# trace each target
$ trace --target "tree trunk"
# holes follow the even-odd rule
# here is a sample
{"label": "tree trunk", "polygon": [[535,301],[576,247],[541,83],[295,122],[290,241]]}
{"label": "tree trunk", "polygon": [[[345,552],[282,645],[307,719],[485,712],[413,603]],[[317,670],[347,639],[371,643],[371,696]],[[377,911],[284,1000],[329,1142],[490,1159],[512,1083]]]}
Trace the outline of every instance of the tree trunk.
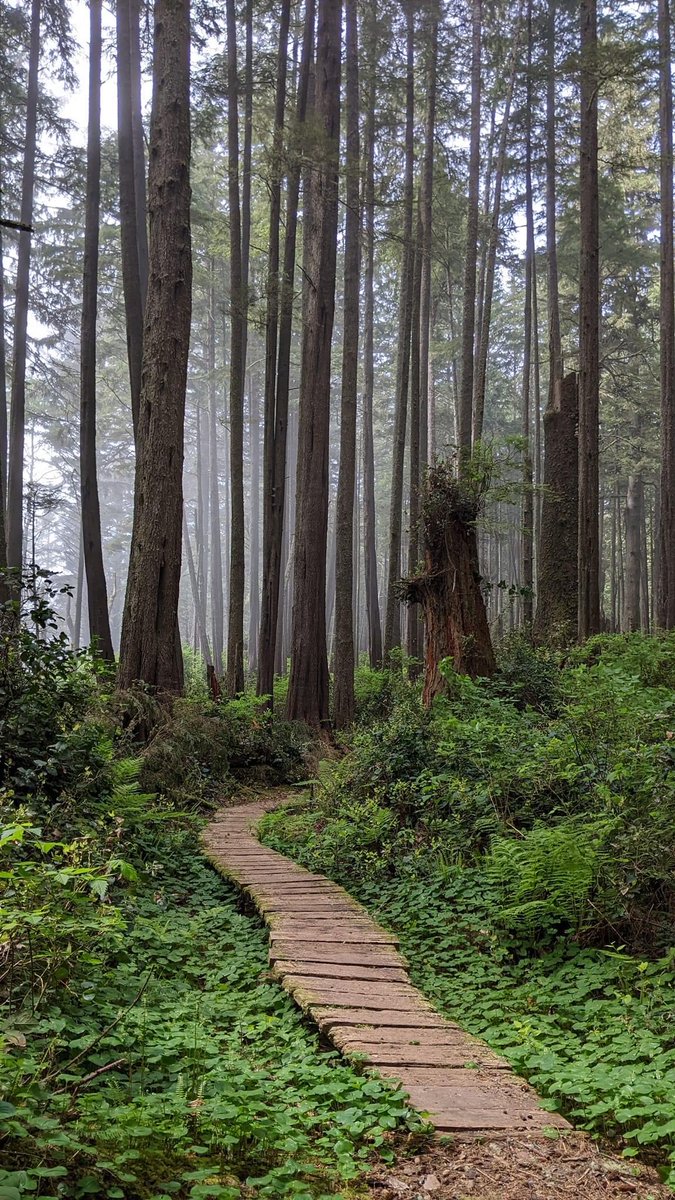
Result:
{"label": "tree trunk", "polygon": [[407,408],[410,368],[410,344],[412,319],[414,254],[413,249],[414,155],[414,7],[410,0],[405,2],[407,36],[405,166],[403,240],[400,281],[398,350],[397,355],[395,412],[394,421],[390,512],[388,578],[385,621],[384,654],[386,659],[401,642],[401,607],[398,592],[401,575],[402,511]]}
{"label": "tree trunk", "polygon": [[526,119],[525,178],[526,236],[526,251],[523,378],[522,401],[523,481],[522,574],[520,582],[523,598],[523,620],[528,629],[532,626],[534,577],[533,566],[533,554],[534,542],[533,471],[531,445],[531,402],[533,289],[535,265],[535,245],[532,182],[532,0],[529,0],[527,20],[528,29]]}
{"label": "tree trunk", "polygon": [[122,272],[133,429],[137,439],[142,370],[144,312],[148,279],[145,180],[142,119],[138,0],[118,0],[116,8],[116,32],[120,224]]}
{"label": "tree trunk", "polygon": [[101,60],[101,28],[102,0],[90,0],[89,97],[83,281],[80,359],[80,473],[82,530],[87,586],[90,639],[103,659],[112,662],[114,657],[108,610],[107,590],[103,558],[96,453],[96,356],[101,154],[100,127]]}
{"label": "tree trunk", "polygon": [[434,7],[429,16],[429,35],[427,81],[427,104],[424,155],[422,173],[420,210],[421,230],[421,267],[422,273],[420,307],[420,405],[421,409],[420,438],[421,467],[422,476],[433,453],[430,449],[431,439],[430,432],[433,428],[435,442],[435,411],[432,418],[430,400],[432,371],[430,359],[432,276],[432,231],[434,154],[436,115],[438,43],[438,14]]}
{"label": "tree trunk", "polygon": [[243,465],[243,433],[244,427],[243,404],[244,378],[244,291],[240,194],[239,185],[239,142],[238,83],[235,0],[226,0],[228,102],[228,185],[230,240],[230,299],[231,321],[230,354],[230,483],[231,499],[229,597],[227,651],[227,688],[229,696],[235,696],[244,691],[244,600],[245,578],[245,531]]}
{"label": "tree trunk", "polygon": [[555,34],[556,0],[549,0],[547,35],[546,134],[546,240],[549,341],[549,383],[547,407],[550,411],[560,407],[558,392],[562,385],[563,369],[560,323],[556,223],[556,117]]}
{"label": "tree trunk", "polygon": [[625,513],[625,527],[626,549],[625,572],[624,615],[623,628],[632,633],[640,628],[640,589],[641,567],[641,509],[643,497],[643,481],[637,476],[631,475],[628,479]]}
{"label": "tree trunk", "polygon": [[178,653],[178,603],[181,568],[182,484],[185,398],[191,311],[190,174],[190,74],[189,67],[190,25],[188,0],[156,0],[150,150],[149,199],[150,230],[149,257],[150,270],[144,336],[142,383],[138,430],[133,531],[121,645],[119,683],[122,688],[139,679],[163,692],[176,693],[183,689],[182,662]]}
{"label": "tree trunk", "polygon": [[481,318],[478,331],[479,345],[476,357],[476,377],[474,383],[473,445],[481,441],[483,432],[485,399],[490,330],[500,226],[501,206],[511,109],[519,56],[521,27],[521,13],[519,12],[512,52],[504,111],[500,132],[495,174],[494,195],[487,250],[484,293]]}
{"label": "tree trunk", "polygon": [[577,376],[573,373],[567,375],[561,388],[555,389],[553,407],[548,406],[544,418],[544,491],[542,507],[540,548],[538,570],[538,599],[534,628],[535,642],[554,641],[564,645],[573,638],[577,623],[578,569],[578,456],[577,449],[578,393]]}
{"label": "tree trunk", "polygon": [[382,663],[382,638],[378,586],[373,421],[374,377],[374,253],[375,191],[374,176],[376,81],[378,47],[376,37],[376,10],[373,4],[369,10],[370,25],[368,104],[365,125],[364,225],[365,239],[363,389],[363,525],[365,595],[368,632],[369,661],[372,669],[377,669]]}
{"label": "tree trunk", "polygon": [[291,670],[287,707],[288,717],[316,726],[326,723],[329,715],[329,689],[325,613],[331,346],[334,314],[337,235],[340,97],[341,20],[342,6],[340,0],[319,0],[315,103],[316,123],[322,134],[322,154],[311,170],[311,223],[307,231],[307,259],[309,286],[307,301],[307,319],[303,333],[301,368],[295,542],[294,592]]}
{"label": "tree trunk", "polygon": [[[283,549],[287,462],[287,438],[289,419],[289,392],[295,268],[301,165],[300,153],[295,152],[288,177],[283,270],[278,305],[278,347],[266,342],[266,373],[263,517],[263,568],[259,663],[257,685],[258,695],[272,697],[277,646],[279,642],[279,613],[283,583]],[[304,126],[307,108],[315,22],[315,0],[307,0],[296,106],[296,127],[299,137]],[[275,124],[277,142],[281,156],[285,81],[285,64],[282,72],[281,61],[287,54],[287,32],[282,25],[279,48]],[[268,338],[272,338],[272,325],[276,322],[275,271],[280,256],[272,256],[273,237],[278,237],[278,220],[270,210],[270,259],[268,270],[272,272],[268,302],[267,326]],[[277,174],[282,170],[280,161],[275,167]]]}
{"label": "tree trunk", "polygon": [[578,636],[582,641],[600,631],[599,462],[599,315],[599,207],[598,184],[598,88],[596,0],[581,0],[581,105],[580,146],[580,219],[581,241],[580,272],[579,391],[579,546],[579,593]]}
{"label": "tree trunk", "polygon": [[182,523],[183,542],[185,549],[185,553],[195,612],[195,620],[200,651],[207,669],[207,679],[213,666],[206,628],[206,612],[203,595],[200,595],[198,580],[186,517],[184,511]]}
{"label": "tree trunk", "polygon": [[481,75],[482,0],[471,0],[472,29],[471,82],[471,117],[468,202],[467,213],[462,335],[462,357],[458,431],[458,463],[460,474],[464,474],[471,455],[474,379],[476,278],[478,247],[480,159]]}
{"label": "tree trunk", "polygon": [[[13,362],[10,415],[7,497],[7,562],[10,569],[21,570],[23,554],[23,483],[25,416],[25,395],[31,244],[29,232],[19,232],[15,293],[13,345]],[[23,166],[20,221],[29,227],[32,223],[33,211],[38,107],[38,78],[40,43],[41,0],[32,0],[26,111],[26,123]]]}
{"label": "tree trunk", "polygon": [[259,405],[257,387],[252,373],[249,375],[249,396],[251,463],[250,569],[249,634],[248,654],[249,668],[251,672],[257,671],[258,655],[258,640],[260,616],[260,450]]}
{"label": "tree trunk", "polygon": [[464,492],[452,474],[449,463],[437,463],[430,467],[423,504],[424,571],[404,583],[404,595],[407,602],[422,604],[426,638],[423,702],[428,707],[445,686],[440,664],[449,657],[457,673],[475,677],[492,675],[496,668],[480,581],[476,529],[478,503]]}
{"label": "tree trunk", "polygon": [[675,629],[675,283],[673,233],[673,113],[671,62],[670,0],[658,0],[659,69],[660,85],[659,118],[660,158],[660,356],[661,439],[660,516],[658,527],[657,620],[660,628]]}
{"label": "tree trunk", "polygon": [[[413,298],[411,321],[410,429],[409,450],[409,517],[407,574],[411,577],[417,569],[419,560],[419,527],[421,464],[420,441],[421,408],[420,389],[420,321],[422,270],[421,247],[421,225],[418,217],[414,249]],[[417,611],[412,605],[408,607],[406,627],[406,652],[412,659],[418,659],[420,650],[420,631]]]}
{"label": "tree trunk", "polygon": [[352,724],[354,713],[354,673],[355,663],[353,593],[354,587],[354,504],[356,480],[357,405],[360,309],[360,169],[358,35],[356,0],[345,0],[346,90],[346,203],[344,269],[344,306],[339,475],[336,508],[336,589],[334,689],[334,724],[340,730]]}
{"label": "tree trunk", "polygon": [[223,578],[221,532],[217,407],[216,368],[216,351],[215,290],[212,276],[209,293],[209,301],[207,362],[209,381],[209,486],[210,496],[209,505],[210,527],[211,605],[213,660],[216,677],[220,678],[223,668],[224,632]]}

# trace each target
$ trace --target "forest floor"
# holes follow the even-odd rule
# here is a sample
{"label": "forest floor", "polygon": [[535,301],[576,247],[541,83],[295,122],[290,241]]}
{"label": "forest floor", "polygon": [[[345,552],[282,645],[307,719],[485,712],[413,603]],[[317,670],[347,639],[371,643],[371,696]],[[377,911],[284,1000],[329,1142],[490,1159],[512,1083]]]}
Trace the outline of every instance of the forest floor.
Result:
{"label": "forest floor", "polygon": [[[263,814],[284,801],[285,792],[261,794],[252,802],[230,806],[216,817],[205,833],[207,852],[214,865],[238,884],[252,899],[272,930],[270,957],[276,977],[336,1045],[348,1047],[356,1027],[349,1015],[349,1005],[365,1005],[358,1015],[358,1044],[366,1061],[375,1054],[377,1037],[384,1034],[378,1026],[378,995],[408,985],[393,984],[385,978],[392,964],[382,962],[383,980],[345,983],[346,969],[357,977],[378,968],[365,962],[381,953],[396,954],[391,936],[384,931],[382,942],[368,941],[378,928],[342,889],[259,843],[253,829]],[[434,1121],[442,1135],[419,1153],[401,1152],[393,1164],[373,1170],[366,1181],[373,1200],[420,1200],[432,1196],[440,1200],[530,1200],[621,1200],[630,1195],[642,1200],[662,1200],[673,1195],[650,1167],[633,1163],[603,1150],[587,1136],[562,1129],[531,1132],[526,1128],[480,1130],[480,1114],[473,1112],[465,1121],[461,1109],[462,1088],[453,1089],[451,1116]],[[485,1124],[493,1122],[489,1087],[501,1096],[505,1079],[514,1080],[506,1071],[480,1072],[487,1082]],[[389,1015],[400,1025],[404,1015],[412,1025],[418,1004],[411,986],[411,1010]],[[403,1082],[412,1072],[404,1066],[385,1068],[386,1074]],[[413,1102],[423,1111],[433,1106],[424,1104],[424,1090],[411,1088]],[[439,1032],[444,1025],[449,1033],[448,1046],[462,1032],[439,1017]],[[471,1131],[442,1136],[453,1124],[468,1126]],[[330,962],[339,963],[340,979],[328,976]],[[548,1125],[566,1124],[555,1116],[541,1113]],[[457,1043],[465,1051],[480,1045],[472,1039]],[[524,1125],[515,1111],[503,1124]],[[440,1083],[442,1067],[425,1071]],[[451,1070],[452,1077],[465,1076],[471,1084],[470,1071]],[[414,1053],[407,1066],[415,1074]],[[345,963],[345,958],[355,960],[351,970]],[[318,977],[319,958],[323,977]]]}

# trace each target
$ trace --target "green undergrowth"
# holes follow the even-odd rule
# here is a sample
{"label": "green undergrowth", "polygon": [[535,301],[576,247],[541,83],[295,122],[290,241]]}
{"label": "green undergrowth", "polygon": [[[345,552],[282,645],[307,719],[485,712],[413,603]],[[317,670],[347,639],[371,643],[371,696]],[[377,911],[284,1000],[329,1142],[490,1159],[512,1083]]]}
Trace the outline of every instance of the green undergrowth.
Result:
{"label": "green undergrowth", "polygon": [[[153,1200],[200,1198],[357,1196],[365,1166],[373,1159],[390,1160],[397,1134],[424,1129],[399,1092],[326,1049],[267,969],[267,938],[259,920],[243,911],[237,893],[199,854],[198,837],[221,780],[225,794],[235,786],[236,773],[266,769],[291,780],[300,768],[298,745],[250,700],[217,707],[195,697],[162,714],[148,695],[115,697],[107,693],[108,682],[87,656],[72,656],[59,636],[37,642],[29,630],[10,628],[0,648],[0,731],[6,734],[0,769],[0,1200],[41,1197]],[[149,740],[143,747],[137,739],[142,724]]]}
{"label": "green undergrowth", "polygon": [[[675,1185],[675,858],[675,816],[673,758],[675,638],[648,639],[638,636],[595,639],[562,662],[516,643],[507,648],[498,678],[486,685],[448,675],[448,696],[429,714],[422,712],[416,686],[363,671],[359,691],[369,714],[351,740],[347,756],[315,787],[314,800],[266,816],[262,834],[268,843],[344,884],[399,936],[415,982],[445,1012],[499,1051],[537,1087],[549,1106],[563,1111],[580,1127],[619,1141],[628,1157],[645,1154],[663,1164],[667,1180]],[[383,715],[372,718],[380,693]]]}

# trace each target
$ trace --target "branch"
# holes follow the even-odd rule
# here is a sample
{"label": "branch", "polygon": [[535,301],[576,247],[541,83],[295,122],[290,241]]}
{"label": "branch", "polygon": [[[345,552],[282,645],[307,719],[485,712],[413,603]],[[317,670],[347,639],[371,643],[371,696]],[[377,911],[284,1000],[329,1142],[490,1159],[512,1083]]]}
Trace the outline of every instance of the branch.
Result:
{"label": "branch", "polygon": [[3,227],[21,232],[26,232],[32,234],[34,230],[32,225],[20,221],[16,221],[4,218],[0,218],[0,226]]}

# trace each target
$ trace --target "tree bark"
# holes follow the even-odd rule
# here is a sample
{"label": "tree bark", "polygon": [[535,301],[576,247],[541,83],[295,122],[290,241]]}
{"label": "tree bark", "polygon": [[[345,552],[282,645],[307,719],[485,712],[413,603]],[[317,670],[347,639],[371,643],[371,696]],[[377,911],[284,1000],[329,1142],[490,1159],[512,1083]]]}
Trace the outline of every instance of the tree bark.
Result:
{"label": "tree bark", "polygon": [[224,629],[223,580],[220,501],[219,470],[216,370],[216,324],[214,280],[212,276],[209,292],[208,339],[209,409],[209,487],[210,549],[211,609],[213,660],[216,677],[220,679],[223,669]]}
{"label": "tree bark", "polygon": [[523,477],[522,577],[520,582],[523,596],[523,619],[528,631],[532,624],[534,577],[533,565],[534,543],[533,470],[531,444],[531,394],[533,319],[533,294],[535,263],[535,246],[532,180],[532,0],[529,0],[527,19],[528,34],[525,136],[526,140],[525,153],[526,250],[523,379],[522,401]]}
{"label": "tree bark", "polygon": [[[11,391],[7,496],[7,561],[9,569],[21,570],[23,555],[23,494],[27,336],[31,249],[30,232],[19,232],[15,293],[13,347],[13,365]],[[26,119],[20,220],[22,224],[31,227],[33,216],[38,106],[38,78],[40,47],[41,0],[32,0],[26,109]]]}
{"label": "tree bark", "polygon": [[99,240],[101,146],[100,133],[101,56],[102,44],[101,22],[102,15],[102,0],[90,0],[89,94],[83,281],[80,359],[80,476],[82,531],[87,587],[90,640],[104,661],[115,661],[109,619],[106,579],[103,559],[96,451],[97,398],[96,391],[97,305]]}
{"label": "tree bark", "polygon": [[118,0],[116,7],[116,34],[120,221],[122,273],[133,428],[137,439],[142,370],[144,313],[148,278],[148,254],[146,216],[145,173],[141,100],[141,74],[138,0]]}
{"label": "tree bark", "polygon": [[581,0],[580,224],[581,236],[580,278],[579,387],[579,591],[578,636],[582,641],[600,631],[599,462],[599,383],[600,375],[599,352],[599,206],[598,183],[598,88],[596,0]]}
{"label": "tree bark", "polygon": [[[419,533],[421,465],[420,440],[421,406],[420,383],[420,322],[422,271],[421,240],[421,223],[418,217],[414,249],[413,288],[413,299],[411,320],[410,428],[409,451],[409,517],[407,574],[412,577],[418,567],[420,538]],[[420,650],[420,631],[417,611],[412,605],[408,607],[406,627],[406,652],[412,659],[418,659]]]}
{"label": "tree bark", "polygon": [[[267,323],[263,519],[263,566],[259,662],[257,685],[257,695],[272,697],[276,654],[279,640],[279,614],[283,581],[283,548],[286,487],[290,368],[297,231],[302,157],[296,152],[293,157],[288,177],[283,268],[278,303],[278,348],[272,329],[277,320],[275,288],[279,286],[275,276],[279,260],[278,248],[273,255],[273,239],[278,236],[278,220],[271,208],[270,217],[270,258],[268,269],[272,274],[268,295]],[[315,0],[307,0],[296,105],[296,129],[299,138],[305,122],[308,100],[315,20]],[[288,30],[282,24],[280,35],[275,119],[276,139],[281,156]],[[275,184],[281,170],[280,157],[273,167]]]}
{"label": "tree bark", "polygon": [[445,689],[441,667],[443,660],[450,659],[457,673],[475,677],[493,675],[495,663],[480,582],[476,530],[478,502],[463,492],[447,463],[437,463],[431,466],[427,480],[423,505],[424,569],[420,574],[405,581],[402,592],[407,602],[422,604],[426,638],[423,702],[427,706]]}
{"label": "tree bark", "polygon": [[149,189],[150,240],[149,245],[149,279],[144,336],[142,383],[138,430],[133,531],[121,645],[119,683],[122,688],[139,679],[165,693],[179,693],[183,687],[182,662],[179,654],[178,603],[181,567],[182,485],[185,399],[190,328],[192,271],[190,229],[190,25],[188,0],[156,0],[155,19]]}
{"label": "tree bark", "polygon": [[401,575],[402,512],[407,408],[410,371],[410,345],[412,320],[414,255],[413,246],[414,162],[414,7],[410,0],[406,0],[406,101],[405,168],[402,257],[400,277],[399,320],[391,485],[388,574],[384,640],[384,654],[387,659],[394,648],[401,644],[401,607],[398,591]]}
{"label": "tree bark", "polygon": [[340,730],[351,725],[354,715],[354,673],[355,663],[353,593],[354,587],[354,504],[356,480],[357,405],[360,309],[360,169],[358,32],[356,0],[345,0],[346,146],[346,203],[344,269],[344,306],[339,475],[336,506],[336,582],[334,692],[334,724]]}
{"label": "tree bark", "polygon": [[227,692],[232,697],[244,691],[244,600],[245,578],[245,526],[243,472],[243,434],[244,426],[243,403],[244,381],[244,292],[241,214],[239,179],[239,135],[237,46],[236,41],[236,0],[226,0],[228,104],[228,185],[230,240],[230,299],[231,321],[230,354],[230,480],[231,501],[229,597],[227,649]]}
{"label": "tree bark", "polygon": [[341,0],[319,0],[318,14],[315,110],[317,126],[322,132],[322,154],[311,170],[311,223],[307,230],[308,272],[307,319],[303,333],[300,393],[295,545],[294,594],[290,681],[287,707],[288,717],[317,727],[327,722],[329,714],[329,689],[325,613],[331,346],[334,314],[337,235],[340,98]]}
{"label": "tree bark", "polygon": [[248,659],[250,672],[256,671],[258,660],[258,640],[260,617],[260,450],[259,407],[257,388],[252,371],[249,376],[249,413],[251,477],[250,526],[250,574]]}
{"label": "tree bark", "polygon": [[626,542],[624,612],[623,628],[630,633],[640,629],[641,621],[640,601],[641,581],[641,533],[643,494],[643,484],[640,476],[630,475],[628,479],[625,512],[625,534]]}
{"label": "tree bark", "polygon": [[538,597],[534,627],[534,638],[537,643],[552,641],[567,645],[576,630],[578,605],[578,454],[577,447],[578,393],[577,376],[573,373],[567,375],[561,388],[556,389],[553,407],[548,406],[544,418],[544,487],[537,589]]}
{"label": "tree bark", "polygon": [[512,52],[504,111],[500,132],[495,173],[494,195],[488,240],[482,313],[478,331],[479,343],[476,359],[476,377],[474,382],[473,445],[481,441],[483,432],[485,399],[490,330],[500,226],[501,207],[511,109],[519,55],[521,27],[521,13],[519,12]]}
{"label": "tree bark", "polygon": [[658,0],[659,73],[660,85],[659,116],[660,164],[660,360],[661,428],[660,510],[657,535],[658,541],[658,561],[656,611],[659,627],[666,629],[675,628],[675,281],[673,235],[673,110],[671,60],[671,17],[669,0]]}
{"label": "tree bark", "polygon": [[365,239],[363,370],[363,525],[365,595],[368,632],[369,661],[372,669],[380,667],[382,660],[382,637],[378,585],[373,421],[374,379],[374,290],[375,194],[374,168],[376,101],[376,81],[378,46],[376,34],[376,11],[374,3],[368,10],[370,23],[368,104],[365,121],[364,228]]}
{"label": "tree bark", "polygon": [[468,201],[467,212],[462,334],[462,357],[458,431],[458,466],[461,475],[465,473],[471,455],[474,381],[476,279],[478,248],[480,166],[481,67],[482,17],[482,0],[471,0],[472,30],[471,81],[471,116]]}

